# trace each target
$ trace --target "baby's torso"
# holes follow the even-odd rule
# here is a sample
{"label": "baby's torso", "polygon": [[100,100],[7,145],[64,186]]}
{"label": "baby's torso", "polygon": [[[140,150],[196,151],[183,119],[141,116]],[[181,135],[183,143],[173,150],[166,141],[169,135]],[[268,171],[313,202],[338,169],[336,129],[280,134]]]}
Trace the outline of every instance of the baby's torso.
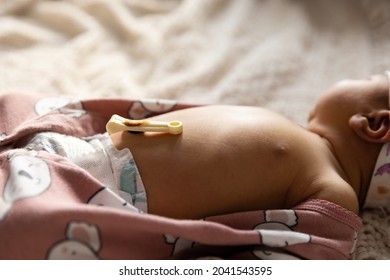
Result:
{"label": "baby's torso", "polygon": [[125,133],[121,136],[134,155],[146,188],[148,198],[149,212],[181,218],[196,218],[225,213],[264,209],[289,208],[315,195],[318,189],[311,189],[311,184],[321,172],[327,171],[328,159],[323,157],[322,148],[317,145],[319,138],[287,119],[264,109],[248,107],[210,106],[174,112],[153,118],[159,120],[181,120],[184,125],[184,133],[179,136],[148,134],[137,135]]}

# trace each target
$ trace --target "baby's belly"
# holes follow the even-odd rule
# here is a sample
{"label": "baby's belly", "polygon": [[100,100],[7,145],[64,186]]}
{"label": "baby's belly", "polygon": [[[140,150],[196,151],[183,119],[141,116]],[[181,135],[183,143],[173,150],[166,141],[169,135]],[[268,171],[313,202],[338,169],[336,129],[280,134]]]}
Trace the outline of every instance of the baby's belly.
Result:
{"label": "baby's belly", "polygon": [[148,134],[140,135],[124,134],[138,166],[147,192],[149,212],[177,218],[200,218],[206,216],[251,210],[281,208],[297,167],[294,149],[294,141],[284,131],[292,125],[275,114],[260,109],[228,107],[204,107],[180,111],[153,118],[164,120],[181,120],[184,125],[183,134],[179,136]]}

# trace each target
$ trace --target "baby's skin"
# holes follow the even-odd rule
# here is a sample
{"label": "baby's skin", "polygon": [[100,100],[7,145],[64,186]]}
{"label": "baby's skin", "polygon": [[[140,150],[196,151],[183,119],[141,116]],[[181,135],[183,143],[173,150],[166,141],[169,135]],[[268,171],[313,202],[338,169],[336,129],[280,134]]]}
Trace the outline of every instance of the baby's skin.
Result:
{"label": "baby's skin", "polygon": [[114,143],[119,149],[129,147],[136,161],[147,192],[149,212],[175,218],[200,218],[212,215],[261,209],[292,208],[301,202],[310,198],[320,198],[329,200],[356,212],[357,200],[354,191],[339,174],[340,168],[328,145],[317,135],[308,131],[289,120],[273,112],[261,108],[230,106],[206,106],[169,113],[153,118],[153,120],[181,120],[184,125],[184,132],[179,136],[156,133],[134,134],[126,132],[112,135]]}

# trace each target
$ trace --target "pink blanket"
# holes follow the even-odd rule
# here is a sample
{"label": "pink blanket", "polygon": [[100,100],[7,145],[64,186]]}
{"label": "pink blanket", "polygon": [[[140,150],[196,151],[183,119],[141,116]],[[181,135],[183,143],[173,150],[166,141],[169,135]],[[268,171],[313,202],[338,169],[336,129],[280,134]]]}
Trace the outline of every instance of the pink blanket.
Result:
{"label": "pink blanket", "polygon": [[72,100],[62,97],[41,97],[24,94],[8,94],[0,96],[0,259],[190,259],[209,258],[234,259],[348,259],[353,251],[361,221],[358,216],[337,205],[321,200],[309,200],[292,209],[255,211],[210,217],[206,217],[202,220],[177,220],[149,214],[138,213],[121,198],[105,187],[88,173],[66,159],[43,151],[34,151],[24,148],[25,141],[37,132],[50,131],[81,137],[105,132],[105,125],[113,113],[132,118],[142,118],[168,111],[182,109],[190,106],[169,101],[147,100],[139,101],[112,99],[86,100]]}

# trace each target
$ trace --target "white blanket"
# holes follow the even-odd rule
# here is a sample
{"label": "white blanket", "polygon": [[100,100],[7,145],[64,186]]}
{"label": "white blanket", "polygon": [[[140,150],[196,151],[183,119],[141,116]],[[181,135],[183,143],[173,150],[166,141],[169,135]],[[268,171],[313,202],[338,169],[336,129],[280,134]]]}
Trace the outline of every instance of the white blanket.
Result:
{"label": "white blanket", "polygon": [[[87,98],[112,97],[138,98],[145,97],[177,99],[183,102],[252,105],[268,107],[304,125],[308,113],[318,97],[330,84],[344,78],[358,78],[390,69],[390,2],[385,0],[369,1],[344,0],[334,1],[310,0],[293,1],[283,0],[109,0],[75,0],[71,1],[25,0],[0,0],[0,92],[19,91],[51,95],[57,94]],[[364,223],[355,254],[356,259],[377,258],[390,258],[390,239],[387,233],[390,229],[388,218],[379,211],[369,211],[362,214]]]}

